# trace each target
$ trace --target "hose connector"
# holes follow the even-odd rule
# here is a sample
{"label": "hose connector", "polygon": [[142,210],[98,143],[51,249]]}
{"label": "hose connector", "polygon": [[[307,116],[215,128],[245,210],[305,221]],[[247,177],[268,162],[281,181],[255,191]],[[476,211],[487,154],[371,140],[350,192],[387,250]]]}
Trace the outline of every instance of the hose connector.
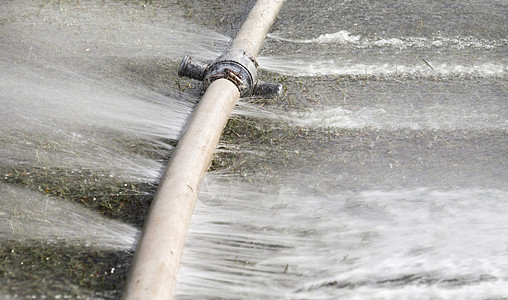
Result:
{"label": "hose connector", "polygon": [[178,75],[181,77],[186,77],[194,79],[201,81],[203,81],[206,71],[207,68],[207,64],[197,61],[193,60],[190,56],[185,56],[182,60],[179,67],[178,71]]}
{"label": "hose connector", "polygon": [[214,81],[221,78],[227,79],[236,85],[239,90],[242,97],[244,96],[251,95],[257,80],[257,64],[254,58],[246,52],[242,51],[230,51],[232,52],[227,52],[220,56],[213,62],[209,66],[204,78],[204,87],[205,89]]}
{"label": "hose connector", "polygon": [[279,84],[275,84],[257,81],[257,69],[258,65],[255,59],[248,53],[244,51],[228,51],[209,64],[207,64],[193,60],[190,56],[185,56],[182,61],[179,68],[177,75],[203,81],[205,91],[213,81],[223,78],[231,81],[238,89],[242,97],[256,95],[268,97],[274,97],[280,95],[283,87]]}

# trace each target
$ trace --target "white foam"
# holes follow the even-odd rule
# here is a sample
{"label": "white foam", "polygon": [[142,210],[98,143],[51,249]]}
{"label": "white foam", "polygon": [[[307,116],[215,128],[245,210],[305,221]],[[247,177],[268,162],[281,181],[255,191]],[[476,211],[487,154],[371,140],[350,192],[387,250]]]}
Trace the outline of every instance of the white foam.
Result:
{"label": "white foam", "polygon": [[391,62],[370,64],[335,60],[336,59],[307,61],[302,59],[287,59],[280,57],[260,57],[258,60],[262,69],[291,76],[315,76],[332,75],[395,77],[424,77],[431,78],[436,77],[455,78],[488,77],[501,78],[507,75],[508,69],[508,65],[496,62],[489,62],[471,65],[428,61],[432,68],[428,66],[420,59],[415,59],[414,64],[410,65]]}
{"label": "white foam", "polygon": [[[278,34],[270,34],[270,38],[289,43],[314,44],[327,44],[320,48],[318,59],[312,50],[302,53],[294,58],[290,55],[282,57],[262,57],[258,59],[261,68],[291,76],[351,75],[355,76],[368,75],[387,77],[472,77],[506,77],[508,66],[503,58],[498,58],[494,56],[489,60],[484,59],[480,61],[475,57],[463,57],[459,59],[453,59],[458,55],[451,53],[452,59],[443,60],[442,51],[454,51],[468,49],[472,51],[488,51],[497,50],[508,47],[508,38],[492,40],[466,36],[447,37],[437,34],[431,37],[388,37],[366,38],[351,33],[344,29],[334,33],[323,34],[311,39],[290,39],[282,37]],[[337,50],[334,45],[339,45],[339,49],[355,51],[359,53],[358,57],[341,59],[340,54],[336,54]],[[419,56],[421,52],[405,54],[401,51],[410,51],[410,49],[432,51],[433,54],[426,54],[423,61]],[[374,56],[360,53],[366,49],[380,49]],[[323,55],[324,46],[330,47],[330,52]],[[382,54],[385,50],[398,55],[394,56]]]}
{"label": "white foam", "polygon": [[439,48],[444,47],[448,48],[463,49],[469,48],[490,50],[508,45],[508,39],[500,39],[496,40],[482,39],[470,36],[464,36],[448,37],[437,34],[431,37],[394,37],[362,38],[361,35],[355,35],[346,30],[341,30],[337,32],[322,34],[315,38],[307,39],[295,39],[285,38],[279,34],[272,33],[267,36],[269,38],[285,42],[293,43],[312,44],[310,43],[321,44],[340,44],[348,46],[358,49],[378,47],[391,47],[400,49],[417,48]]}
{"label": "white foam", "polygon": [[333,43],[345,44],[352,43],[358,43],[361,37],[360,35],[351,35],[351,33],[345,30],[340,30],[338,32],[320,35],[319,37],[311,39],[305,39],[301,40],[284,38],[276,34],[270,33],[267,37],[272,39],[289,42],[294,43],[316,43],[320,44]]}

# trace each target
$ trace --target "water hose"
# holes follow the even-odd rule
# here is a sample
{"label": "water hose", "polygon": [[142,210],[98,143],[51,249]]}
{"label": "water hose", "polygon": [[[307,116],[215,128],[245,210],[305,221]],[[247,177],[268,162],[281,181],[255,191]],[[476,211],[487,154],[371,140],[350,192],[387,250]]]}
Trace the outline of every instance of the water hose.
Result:
{"label": "water hose", "polygon": [[[246,95],[253,92],[257,83],[255,74],[248,75],[241,72],[254,72],[246,59],[257,65],[255,61],[264,40],[285,0],[258,0],[242,25],[228,52],[221,56],[210,66],[200,65],[205,70],[199,75],[207,87],[170,160],[151,205],[129,272],[122,298],[126,300],[142,300],[171,299],[174,293],[177,275],[191,217],[197,200],[199,183],[209,166],[222,132],[235,105],[241,95]],[[225,63],[232,60],[232,64]]]}

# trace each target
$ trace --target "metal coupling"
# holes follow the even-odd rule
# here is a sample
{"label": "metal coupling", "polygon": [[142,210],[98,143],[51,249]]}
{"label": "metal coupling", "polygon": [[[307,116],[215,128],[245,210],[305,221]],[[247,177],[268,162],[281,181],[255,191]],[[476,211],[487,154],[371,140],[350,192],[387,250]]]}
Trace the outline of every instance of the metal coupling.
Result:
{"label": "metal coupling", "polygon": [[248,53],[241,51],[234,51],[232,52],[227,52],[220,56],[212,63],[208,67],[204,80],[204,87],[205,89],[214,81],[221,78],[227,79],[235,84],[239,90],[242,97],[247,95],[251,95],[257,80],[257,64],[254,58]]}
{"label": "metal coupling", "polygon": [[178,71],[178,75],[198,80],[203,81],[205,91],[213,81],[223,78],[228,80],[235,84],[243,97],[255,95],[269,97],[274,97],[280,95],[283,87],[279,84],[275,84],[257,81],[257,69],[258,65],[255,59],[249,53],[242,51],[229,51],[220,56],[214,61],[208,65],[204,63],[193,60],[190,56],[185,56],[181,63]]}
{"label": "metal coupling", "polygon": [[198,81],[203,81],[207,68],[207,64],[197,61],[193,60],[190,56],[185,56],[182,60],[179,67],[178,71],[178,75],[181,77],[187,77],[193,79],[200,80]]}

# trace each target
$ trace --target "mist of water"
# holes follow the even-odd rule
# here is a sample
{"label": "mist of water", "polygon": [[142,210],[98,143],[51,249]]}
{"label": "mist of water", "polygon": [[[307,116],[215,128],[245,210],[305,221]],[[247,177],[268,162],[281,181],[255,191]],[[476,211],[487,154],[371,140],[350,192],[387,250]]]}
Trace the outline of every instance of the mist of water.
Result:
{"label": "mist of water", "polygon": [[[508,294],[506,195],[504,145],[508,119],[505,101],[506,52],[507,40],[446,33],[430,36],[379,34],[376,38],[348,28],[323,31],[319,24],[304,24],[312,34],[297,39],[283,31],[272,34],[259,61],[262,68],[287,76],[300,76],[313,82],[318,76],[375,78],[366,89],[360,85],[328,95],[335,101],[314,109],[285,111],[267,106],[260,108],[242,101],[234,113],[311,129],[338,128],[379,130],[364,148],[363,136],[349,144],[326,144],[316,151],[310,147],[315,140],[295,141],[294,164],[282,165],[276,156],[270,167],[276,171],[291,170],[291,175],[278,174],[279,180],[272,185],[245,184],[235,175],[209,175],[203,183],[179,275],[177,294],[179,299],[214,298],[256,299],[265,298],[307,299],[478,299],[501,298]],[[230,42],[227,37],[188,22],[183,18],[140,8],[139,3],[92,1],[76,5],[62,2],[38,6],[18,0],[3,4],[0,14],[0,90],[0,159],[4,166],[47,166],[106,170],[133,181],[156,182],[163,166],[160,161],[130,148],[140,143],[165,156],[171,149],[166,140],[177,140],[197,98],[162,84],[175,78],[163,72],[174,72],[182,55],[190,54],[204,61],[215,57]],[[0,239],[64,240],[106,248],[131,249],[138,231],[127,225],[105,219],[81,207],[12,186],[0,185]],[[279,149],[262,149],[254,142],[248,146],[228,145],[230,153],[254,153],[250,160],[262,159]],[[431,132],[425,144],[412,143],[410,130]],[[471,138],[467,131],[460,139],[454,134],[458,130],[472,131],[483,138]]]}
{"label": "mist of water", "polygon": [[[166,142],[178,138],[196,99],[180,94],[178,90],[168,88],[150,87],[135,80],[150,80],[145,76],[130,78],[125,76],[126,70],[134,71],[139,62],[152,62],[154,68],[162,68],[172,64],[177,66],[178,60],[185,54],[201,53],[197,56],[205,59],[226,44],[229,39],[216,33],[197,28],[182,21],[162,19],[156,15],[135,11],[127,4],[113,4],[106,6],[91,2],[79,8],[63,4],[60,10],[55,11],[54,7],[38,7],[28,3],[13,1],[3,7],[0,17],[5,20],[0,28],[0,47],[3,53],[0,63],[0,70],[1,140],[0,158],[5,165],[84,167],[92,169],[102,169],[133,180],[154,181],[158,177],[163,166],[157,161],[129,151],[129,144],[140,143],[167,154],[171,147]],[[168,69],[139,70],[154,73],[157,78]],[[156,63],[162,59],[166,63]]]}
{"label": "mist of water", "polygon": [[116,221],[108,219],[81,206],[67,201],[59,200],[25,189],[0,183],[0,239],[21,241],[34,240],[52,242],[61,240],[70,243],[97,248],[125,250],[134,250],[138,230],[132,226]]}
{"label": "mist of water", "polygon": [[[190,96],[175,87],[175,71],[182,56],[188,54],[206,60],[222,50],[229,39],[212,31],[189,24],[183,19],[169,18],[154,11],[139,9],[139,3],[91,1],[84,3],[10,1],[2,4],[0,12],[0,52],[0,160],[2,169],[37,168],[43,170],[53,168],[70,170],[83,169],[107,173],[118,178],[135,182],[156,182],[163,168],[162,159],[167,159],[172,148],[168,142],[177,140],[197,100],[197,96]],[[138,229],[122,222],[109,219],[69,200],[56,199],[25,188],[0,184],[0,239],[28,245],[33,241],[53,243],[58,247],[58,242],[96,249],[113,250],[134,250]],[[33,295],[45,295],[47,291],[37,290]],[[16,297],[2,294],[1,298]],[[94,293],[83,290],[88,296]],[[78,291],[80,287],[71,288]]]}
{"label": "mist of water", "polygon": [[[101,169],[127,177],[151,181],[157,178],[161,165],[157,162],[129,152],[127,147],[115,142],[125,138],[127,143],[138,140],[160,147],[162,151],[171,149],[159,141],[163,139],[176,139],[190,110],[190,104],[131,87],[122,93],[116,91],[120,86],[101,86],[101,82],[79,75],[74,76],[61,70],[51,79],[51,70],[34,71],[17,67],[18,73],[8,72],[2,73],[2,87],[6,92],[0,100],[4,108],[2,112],[2,141],[4,146],[0,152],[2,162],[9,165],[73,167],[83,166],[92,169]],[[144,97],[135,97],[136,92]],[[45,80],[36,80],[41,77]]]}
{"label": "mist of water", "polygon": [[[175,71],[182,56],[189,55],[205,60],[216,56],[229,41],[227,37],[191,24],[180,18],[167,18],[166,14],[159,15],[156,10],[142,10],[137,2],[42,2],[10,1],[2,4],[0,12],[0,145],[0,167],[4,170],[24,168],[46,170],[53,168],[67,170],[70,174],[82,169],[133,182],[156,182],[164,168],[163,160],[168,158],[172,149],[170,141],[177,141],[198,98],[177,88]],[[93,249],[133,251],[139,229],[123,222],[109,219],[81,205],[47,196],[29,189],[0,183],[0,240],[29,245],[34,241],[54,243],[57,248],[60,242]],[[64,172],[46,180],[60,180],[57,176],[66,176]],[[33,295],[45,295],[46,291],[38,290]],[[82,290],[83,294],[92,295],[90,291]],[[78,291],[80,287],[71,288]]]}

